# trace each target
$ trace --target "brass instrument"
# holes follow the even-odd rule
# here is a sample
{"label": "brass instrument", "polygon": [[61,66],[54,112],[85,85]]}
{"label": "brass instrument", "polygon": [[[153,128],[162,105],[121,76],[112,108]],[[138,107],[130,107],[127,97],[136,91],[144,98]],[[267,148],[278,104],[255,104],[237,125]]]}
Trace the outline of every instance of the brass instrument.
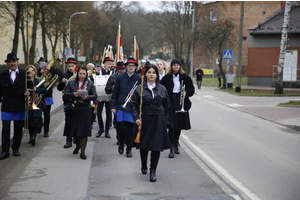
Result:
{"label": "brass instrument", "polygon": [[[56,82],[59,77],[57,74],[53,74],[53,73],[47,70],[46,72],[41,75],[41,81],[39,83],[36,87],[41,87],[39,86],[45,85],[45,86],[48,92],[55,82]],[[53,56],[49,63],[47,64],[49,67],[53,67],[57,65],[61,61],[54,53]],[[38,105],[42,99],[43,94],[36,93],[35,97],[36,105]]]}
{"label": "brass instrument", "polygon": [[184,110],[184,105],[185,91],[185,85],[183,83],[183,79],[181,82],[181,89],[180,93],[181,91],[180,98],[180,105],[182,106],[181,110],[177,111],[175,111],[176,113],[181,112],[188,112]]}
{"label": "brass instrument", "polygon": [[123,109],[125,109],[128,102],[130,102],[132,97],[133,93],[138,86],[137,85],[138,81],[136,81],[134,85],[128,94],[125,100],[125,102],[122,106]]}
{"label": "brass instrument", "polygon": [[[25,85],[25,90],[28,91],[32,91],[32,95],[26,96],[25,97],[25,113],[24,126],[24,130],[23,135],[26,136],[27,136],[29,131],[28,130],[28,111],[31,110],[39,110],[39,109],[36,104],[35,98],[35,94],[34,87],[35,89],[34,79],[33,75],[31,71],[27,70],[26,72]],[[27,81],[32,81],[33,85],[31,90],[30,88],[29,90]]]}
{"label": "brass instrument", "polygon": [[65,84],[63,91],[62,89],[62,94],[65,94],[65,90],[67,85],[69,81],[75,78],[76,78],[77,73],[76,70],[73,74],[68,80],[67,84]]}
{"label": "brass instrument", "polygon": [[93,77],[94,81],[96,76],[96,71],[94,66],[92,69],[88,71],[88,75],[89,77]]}

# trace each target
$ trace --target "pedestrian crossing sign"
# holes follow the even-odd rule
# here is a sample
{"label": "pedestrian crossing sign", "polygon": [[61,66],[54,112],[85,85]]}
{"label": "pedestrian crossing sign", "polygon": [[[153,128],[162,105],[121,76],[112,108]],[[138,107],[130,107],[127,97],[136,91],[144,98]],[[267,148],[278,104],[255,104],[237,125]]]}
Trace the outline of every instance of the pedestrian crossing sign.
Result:
{"label": "pedestrian crossing sign", "polygon": [[224,50],[223,53],[223,59],[232,59],[232,50]]}

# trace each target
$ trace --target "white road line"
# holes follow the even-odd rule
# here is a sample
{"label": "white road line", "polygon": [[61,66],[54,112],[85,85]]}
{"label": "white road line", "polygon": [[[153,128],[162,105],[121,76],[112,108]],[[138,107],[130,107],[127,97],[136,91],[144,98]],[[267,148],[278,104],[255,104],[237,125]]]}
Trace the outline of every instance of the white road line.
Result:
{"label": "white road line", "polygon": [[230,174],[229,173],[229,172],[222,167],[215,161],[209,156],[199,147],[197,146],[189,140],[190,139],[183,134],[182,135],[183,139],[203,158],[215,168],[222,176],[226,178],[232,183],[246,195],[252,200],[260,200],[254,193],[247,188],[240,182]]}

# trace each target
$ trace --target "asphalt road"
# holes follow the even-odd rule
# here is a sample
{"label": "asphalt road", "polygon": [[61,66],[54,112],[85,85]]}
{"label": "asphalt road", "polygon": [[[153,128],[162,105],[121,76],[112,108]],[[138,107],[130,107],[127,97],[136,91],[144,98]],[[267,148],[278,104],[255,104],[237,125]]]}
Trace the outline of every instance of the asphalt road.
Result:
{"label": "asphalt road", "polygon": [[[205,154],[210,157],[205,161],[214,169],[223,177],[233,185],[245,192],[254,199],[275,200],[289,199],[290,200],[300,200],[300,136],[298,131],[297,131],[278,124],[285,121],[283,118],[290,118],[295,110],[298,116],[292,116],[296,119],[300,117],[299,108],[295,108],[291,110],[293,108],[277,108],[278,100],[285,101],[290,98],[296,97],[285,97],[282,99],[277,98],[277,102],[273,97],[268,99],[256,97],[241,97],[237,98],[221,92],[210,91],[205,89],[195,91],[199,94],[192,97],[193,107],[190,113],[193,126],[193,130],[186,133],[186,137]],[[271,120],[276,119],[278,122],[272,122],[262,117],[258,117],[258,113],[263,111],[265,116],[270,116]],[[232,106],[232,104],[239,105],[241,106]],[[279,116],[275,115],[276,111]],[[286,113],[293,113],[289,115]]]}
{"label": "asphalt road", "polygon": [[[39,134],[35,148],[27,143],[27,139],[23,138],[20,157],[11,156],[10,158],[0,161],[0,199],[81,199],[130,200],[141,199],[154,200],[158,199],[171,200],[175,199],[186,200],[190,199],[194,200],[265,199],[280,200],[284,199],[299,200],[300,192],[300,161],[299,157],[300,149],[300,133],[277,122],[259,117],[256,108],[245,106],[255,103],[258,107],[265,108],[264,113],[268,117],[268,107],[276,111],[275,100],[259,100],[246,97],[237,98],[210,88],[203,88],[196,91],[196,95],[191,98],[193,106],[190,112],[192,129],[188,131],[183,131],[180,143],[181,154],[172,159],[168,159],[168,151],[162,152],[157,171],[157,182],[153,183],[149,182],[149,174],[141,175],[140,168],[139,150],[134,149],[132,159],[118,154],[115,136],[115,129],[110,129],[111,138],[95,137],[99,127],[94,122],[93,136],[89,139],[86,152],[88,160],[81,160],[78,155],[72,154],[74,148],[64,149],[65,139],[62,135],[64,124],[64,114],[61,108],[52,114],[50,137],[45,139]],[[289,116],[289,122],[293,122],[293,110]]]}

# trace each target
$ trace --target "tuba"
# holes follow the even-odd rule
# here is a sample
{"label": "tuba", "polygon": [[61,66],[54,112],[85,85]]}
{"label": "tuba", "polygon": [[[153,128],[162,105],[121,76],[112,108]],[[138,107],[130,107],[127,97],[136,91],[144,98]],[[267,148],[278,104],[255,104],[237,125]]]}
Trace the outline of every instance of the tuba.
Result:
{"label": "tuba", "polygon": [[[41,80],[37,86],[35,87],[41,87],[39,86],[45,85],[45,86],[48,92],[52,87],[53,85],[57,80],[58,79],[58,75],[53,73],[49,71],[47,71],[40,76]],[[57,56],[53,54],[53,56],[48,65],[50,68],[55,66],[61,62],[61,61]],[[35,101],[36,105],[38,105],[42,99],[43,94],[36,93],[35,96]]]}

